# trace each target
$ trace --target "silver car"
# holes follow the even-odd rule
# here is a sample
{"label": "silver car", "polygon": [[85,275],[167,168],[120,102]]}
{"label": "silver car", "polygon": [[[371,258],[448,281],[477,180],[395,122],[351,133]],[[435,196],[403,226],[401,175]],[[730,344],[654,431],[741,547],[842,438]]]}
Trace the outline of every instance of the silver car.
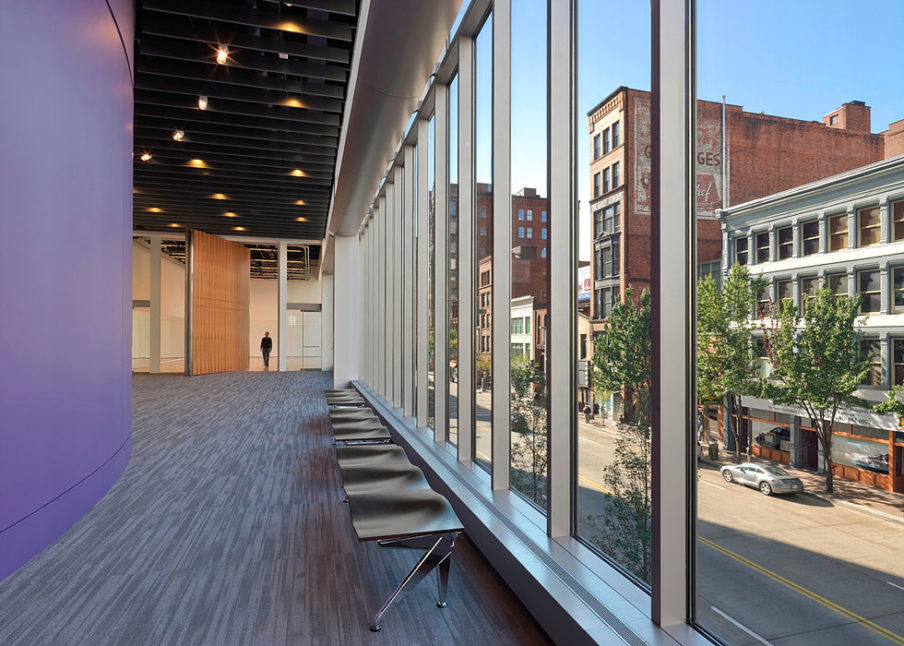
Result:
{"label": "silver car", "polygon": [[779,494],[795,494],[803,492],[803,485],[801,480],[777,466],[759,463],[752,463],[748,462],[736,465],[727,465],[722,467],[720,471],[722,476],[727,483],[736,482],[759,489],[764,495]]}

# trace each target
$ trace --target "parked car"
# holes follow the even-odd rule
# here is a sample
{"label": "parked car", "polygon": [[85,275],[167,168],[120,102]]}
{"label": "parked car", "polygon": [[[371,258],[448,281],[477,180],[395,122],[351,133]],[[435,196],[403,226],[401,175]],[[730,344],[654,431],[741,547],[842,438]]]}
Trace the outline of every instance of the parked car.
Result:
{"label": "parked car", "polygon": [[803,485],[801,480],[777,466],[759,463],[747,463],[723,466],[720,471],[722,476],[727,483],[736,482],[759,489],[764,495],[779,494],[795,494],[803,492]]}

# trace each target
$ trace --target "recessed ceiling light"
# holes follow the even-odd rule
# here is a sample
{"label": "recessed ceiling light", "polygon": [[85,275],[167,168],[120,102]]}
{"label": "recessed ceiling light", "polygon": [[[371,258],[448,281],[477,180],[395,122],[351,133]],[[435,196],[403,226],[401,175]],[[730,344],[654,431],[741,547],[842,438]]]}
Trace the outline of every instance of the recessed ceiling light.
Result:
{"label": "recessed ceiling light", "polygon": [[239,216],[236,213],[232,212],[225,212],[223,215],[226,217],[234,218]]}
{"label": "recessed ceiling light", "polygon": [[296,205],[302,206],[300,205],[306,205],[306,202],[303,200],[297,200],[293,203]]}
{"label": "recessed ceiling light", "polygon": [[182,141],[184,137],[184,131],[180,130],[174,130],[172,134],[172,138],[176,141]]}
{"label": "recessed ceiling light", "polygon": [[212,199],[221,200],[226,200],[230,199],[224,194],[220,193],[215,193],[210,196]]}
{"label": "recessed ceiling light", "polygon": [[305,173],[301,170],[299,169],[295,169],[290,172],[290,175],[297,177],[304,177]]}
{"label": "recessed ceiling light", "polygon": [[140,157],[141,161],[146,162],[150,161],[152,159],[152,155],[150,153],[144,152]]}
{"label": "recessed ceiling light", "polygon": [[295,221],[302,222],[307,222],[307,218],[305,217],[299,217],[295,219],[297,220]]}
{"label": "recessed ceiling light", "polygon": [[229,52],[228,47],[222,46],[217,49],[216,60],[218,64],[226,64],[229,56]]}
{"label": "recessed ceiling light", "polygon": [[193,159],[188,162],[188,165],[197,168],[207,168],[206,164],[203,160],[199,159]]}
{"label": "recessed ceiling light", "polygon": [[165,212],[160,208],[156,207],[151,207],[147,209],[148,212],[155,213],[161,213]]}
{"label": "recessed ceiling light", "polygon": [[305,104],[301,102],[298,98],[290,97],[283,101],[282,105],[289,107],[302,108],[306,108]]}
{"label": "recessed ceiling light", "polygon": [[238,231],[244,231],[248,230],[244,227],[240,226],[235,226],[237,227],[233,227],[233,230]]}
{"label": "recessed ceiling light", "polygon": [[208,106],[208,100],[207,96],[203,95],[201,95],[198,99],[198,106],[200,110],[206,110]]}
{"label": "recessed ceiling light", "polygon": [[170,223],[168,226],[172,228],[177,228],[181,227],[181,225],[177,223]]}

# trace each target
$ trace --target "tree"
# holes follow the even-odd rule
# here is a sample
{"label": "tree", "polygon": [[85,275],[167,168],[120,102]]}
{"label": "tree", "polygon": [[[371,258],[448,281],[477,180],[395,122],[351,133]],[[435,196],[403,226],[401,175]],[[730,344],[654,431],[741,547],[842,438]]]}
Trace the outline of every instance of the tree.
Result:
{"label": "tree", "polygon": [[699,397],[704,400],[717,400],[724,405],[728,415],[728,426],[734,440],[735,462],[740,462],[741,396],[756,394],[760,385],[754,370],[755,360],[750,316],[756,303],[757,292],[762,288],[762,279],[752,281],[747,266],[733,265],[720,291],[711,275],[707,276],[698,283],[697,302],[697,384]]}
{"label": "tree", "polygon": [[856,328],[860,299],[853,300],[845,296],[836,296],[829,289],[823,288],[807,304],[803,322],[790,303],[780,308],[772,329],[763,328],[770,337],[766,347],[773,366],[772,379],[761,379],[761,393],[776,403],[799,406],[809,416],[823,450],[826,475],[826,493],[833,493],[832,433],[837,413],[841,407],[864,405],[854,394],[870,370],[871,357],[862,355],[860,348],[861,335]]}
{"label": "tree", "polygon": [[546,477],[547,473],[547,423],[546,384],[545,373],[525,355],[512,357],[510,372],[512,395],[511,401],[513,438],[512,447],[512,468],[511,472],[512,486],[541,506],[545,506],[547,497]]}
{"label": "tree", "polygon": [[605,513],[588,518],[602,533],[592,541],[643,581],[650,582],[652,563],[650,420],[649,390],[652,376],[651,365],[652,340],[650,327],[652,314],[651,295],[646,289],[636,303],[630,286],[625,292],[623,301],[615,304],[608,317],[606,334],[596,339],[594,351],[594,385],[598,393],[624,389],[631,407],[620,424],[613,459],[603,470],[603,483],[607,489]]}

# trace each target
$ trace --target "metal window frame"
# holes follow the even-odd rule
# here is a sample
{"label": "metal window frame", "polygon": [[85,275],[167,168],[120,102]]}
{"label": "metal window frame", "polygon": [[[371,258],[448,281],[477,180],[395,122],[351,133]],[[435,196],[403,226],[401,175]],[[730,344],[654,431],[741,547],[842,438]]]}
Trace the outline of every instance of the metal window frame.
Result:
{"label": "metal window frame", "polygon": [[511,426],[510,421],[510,341],[511,285],[512,208],[511,191],[511,0],[495,0],[493,4],[492,31],[493,36],[492,123],[493,241],[492,276],[493,285],[492,316],[492,432],[491,479],[493,491],[510,489]]}
{"label": "metal window frame", "polygon": [[417,159],[416,214],[418,226],[417,253],[416,267],[418,276],[417,301],[418,320],[417,325],[417,367],[417,403],[416,412],[417,426],[422,427],[427,425],[428,394],[427,389],[427,371],[428,367],[427,352],[428,331],[427,322],[427,306],[428,302],[427,281],[423,279],[428,272],[429,213],[428,163],[429,159],[429,119],[418,117],[417,122]]}
{"label": "metal window frame", "polygon": [[417,276],[415,270],[414,221],[415,213],[415,194],[414,179],[415,149],[413,145],[404,145],[404,187],[403,210],[404,246],[402,254],[404,259],[404,299],[403,334],[402,351],[404,355],[403,382],[404,397],[403,408],[405,417],[411,417],[415,410],[414,392],[415,393],[416,332],[414,323],[416,310],[416,292]]}
{"label": "metal window frame", "polygon": [[391,261],[393,269],[393,322],[392,331],[393,353],[393,399],[395,407],[402,408],[404,398],[402,385],[404,368],[402,358],[403,345],[402,341],[404,321],[403,302],[402,294],[403,290],[402,276],[403,266],[404,230],[402,214],[403,204],[403,169],[397,159],[392,172],[393,176],[392,247]]}

